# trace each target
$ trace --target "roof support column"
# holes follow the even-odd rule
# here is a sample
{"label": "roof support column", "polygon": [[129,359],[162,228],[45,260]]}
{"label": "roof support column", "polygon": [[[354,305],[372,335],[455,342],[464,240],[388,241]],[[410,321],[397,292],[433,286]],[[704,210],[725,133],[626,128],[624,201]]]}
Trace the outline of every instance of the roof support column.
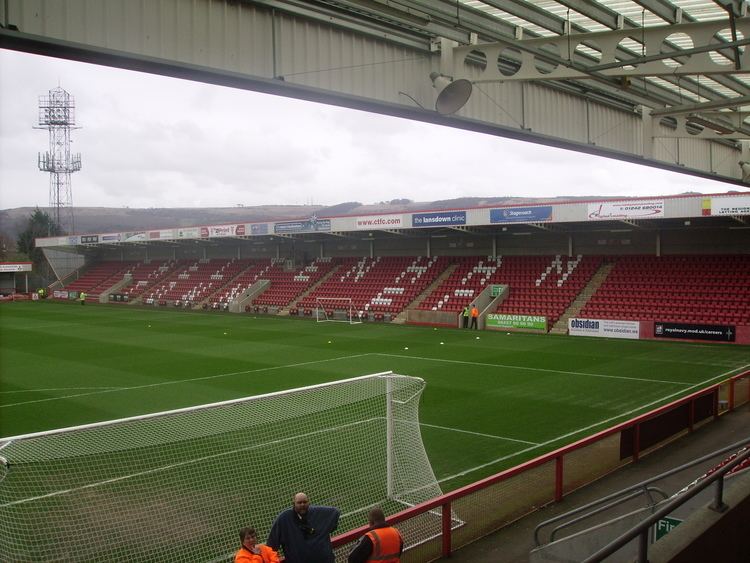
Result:
{"label": "roof support column", "polygon": [[661,232],[657,229],[656,234],[655,247],[656,255],[657,257],[661,257]]}
{"label": "roof support column", "polygon": [[427,259],[432,257],[431,252],[431,238],[429,235],[426,240],[426,255]]}
{"label": "roof support column", "polygon": [[458,46],[458,42],[441,37],[440,40],[440,47],[441,51],[440,56],[440,73],[444,75],[453,77],[454,73],[454,48]]}
{"label": "roof support column", "polygon": [[653,118],[651,115],[652,109],[645,106],[640,106],[642,118],[642,155],[644,158],[651,159],[653,158]]}

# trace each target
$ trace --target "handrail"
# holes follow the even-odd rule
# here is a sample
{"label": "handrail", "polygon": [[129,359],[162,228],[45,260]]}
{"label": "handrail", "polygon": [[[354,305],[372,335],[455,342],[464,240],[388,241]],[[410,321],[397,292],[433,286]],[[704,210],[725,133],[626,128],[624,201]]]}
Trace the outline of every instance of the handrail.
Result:
{"label": "handrail", "polygon": [[711,508],[721,512],[725,507],[722,500],[723,482],[725,474],[750,457],[750,447],[742,453],[737,455],[734,460],[724,466],[693,487],[666,504],[652,515],[623,534],[584,560],[583,563],[598,563],[617,551],[636,537],[640,537],[637,563],[646,563],[648,546],[648,531],[650,527],[716,481],[717,493]]}
{"label": "handrail", "polygon": [[592,508],[598,505],[615,499],[627,493],[643,488],[652,483],[678,473],[695,465],[702,463],[732,450],[737,450],[750,442],[750,437],[735,443],[698,458],[631,486],[606,496],[590,503],[544,521],[537,525],[534,532],[534,539],[537,546],[542,545],[539,539],[539,534],[542,528],[551,524]]}
{"label": "handrail", "polygon": [[[557,532],[592,517],[618,505],[625,501],[630,500],[644,494],[648,496],[650,501],[647,507],[653,507],[657,505],[653,500],[651,492],[656,492],[663,496],[661,500],[665,500],[670,497],[666,492],[659,488],[655,487],[644,487],[641,489],[635,490],[611,503],[603,505],[589,513],[580,516],[562,524],[554,528],[550,534],[549,542],[554,542]],[[535,542],[537,546],[541,546],[537,533],[539,526],[536,527],[534,534]],[[591,507],[601,503],[601,499],[586,506],[581,508]],[[570,515],[572,511],[565,514]]]}

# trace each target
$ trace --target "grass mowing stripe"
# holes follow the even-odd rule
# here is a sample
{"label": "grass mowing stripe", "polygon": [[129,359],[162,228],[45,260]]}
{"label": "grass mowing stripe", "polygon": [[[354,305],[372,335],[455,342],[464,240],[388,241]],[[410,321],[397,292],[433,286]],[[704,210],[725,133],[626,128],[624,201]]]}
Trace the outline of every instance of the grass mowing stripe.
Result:
{"label": "grass mowing stripe", "polygon": [[696,384],[687,389],[676,392],[636,408],[606,419],[572,431],[543,442],[496,459],[486,463],[470,468],[449,476],[438,479],[438,483],[443,483],[458,478],[463,477],[471,473],[491,466],[534,450],[554,443],[605,424],[608,424],[621,418],[658,404],[681,394],[691,389],[706,385],[714,381],[725,378],[750,366],[750,363],[740,367],[718,375]]}
{"label": "grass mowing stripe", "polygon": [[155,383],[129,387],[102,388],[98,391],[55,397],[0,405],[1,408],[58,400],[122,391],[126,391],[192,382],[233,376],[254,373],[297,367],[342,360],[346,360],[369,355],[370,354],[358,354],[347,356],[290,364],[260,368],[193,378]]}
{"label": "grass mowing stripe", "polygon": [[462,433],[485,437],[502,440],[534,445],[538,445],[538,443],[524,440],[516,439],[508,437],[489,434],[466,430],[456,428],[448,427],[425,423],[419,423],[421,426],[439,429],[449,431]]}
{"label": "grass mowing stripe", "polygon": [[486,363],[468,361],[433,358],[395,354],[375,353],[374,355],[403,358],[408,359],[417,359],[431,361],[461,364],[489,367],[505,368],[553,373],[601,378],[638,381],[643,382],[669,384],[688,386],[690,383],[665,380],[651,379],[621,376],[568,371],[524,366]]}
{"label": "grass mowing stripe", "polygon": [[0,391],[0,394],[21,393],[30,393],[39,392],[58,391],[83,390],[89,390],[93,389],[100,390],[110,390],[125,389],[121,387],[103,386],[99,386],[97,387],[69,387],[57,388],[35,389],[14,390],[8,391]]}

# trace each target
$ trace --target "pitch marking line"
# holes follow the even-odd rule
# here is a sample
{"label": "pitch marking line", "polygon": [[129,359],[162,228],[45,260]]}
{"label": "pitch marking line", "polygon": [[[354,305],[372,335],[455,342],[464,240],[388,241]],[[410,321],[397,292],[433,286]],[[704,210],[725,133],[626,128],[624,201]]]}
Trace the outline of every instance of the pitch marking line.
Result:
{"label": "pitch marking line", "polygon": [[35,389],[16,390],[6,391],[0,391],[0,394],[23,393],[43,392],[54,391],[86,390],[118,390],[125,389],[121,387],[107,386],[99,386],[95,387],[73,387],[57,388]]}
{"label": "pitch marking line", "polygon": [[414,359],[439,362],[462,364],[486,367],[506,368],[523,370],[584,376],[598,378],[614,379],[652,383],[660,383],[687,386],[692,385],[689,383],[666,380],[651,379],[611,375],[569,371],[541,368],[514,365],[496,364],[434,358],[396,354],[374,353],[373,355],[402,358],[407,359]]}
{"label": "pitch marking line", "polygon": [[39,399],[1,405],[0,408],[17,406],[28,404],[66,399],[122,391],[128,391],[170,385],[200,381],[246,374],[258,373],[263,372],[296,367],[343,360],[347,360],[370,355],[371,354],[359,354],[346,356],[285,365],[268,367],[221,374],[212,375],[174,381],[169,381],[136,386],[105,389],[84,393]]}
{"label": "pitch marking line", "polygon": [[437,483],[442,483],[469,474],[478,470],[483,469],[533,450],[552,444],[558,441],[613,421],[632,414],[684,393],[685,391],[705,385],[718,379],[725,378],[735,372],[738,372],[750,366],[750,363],[740,367],[718,375],[696,384],[687,389],[672,393],[649,403],[619,414],[609,418],[572,431],[541,443],[501,457],[486,463],[467,469],[455,474],[439,479]]}
{"label": "pitch marking line", "polygon": [[421,426],[449,431],[462,433],[484,437],[501,440],[533,445],[540,445],[536,442],[534,442],[489,434],[466,430],[424,423],[418,423]]}

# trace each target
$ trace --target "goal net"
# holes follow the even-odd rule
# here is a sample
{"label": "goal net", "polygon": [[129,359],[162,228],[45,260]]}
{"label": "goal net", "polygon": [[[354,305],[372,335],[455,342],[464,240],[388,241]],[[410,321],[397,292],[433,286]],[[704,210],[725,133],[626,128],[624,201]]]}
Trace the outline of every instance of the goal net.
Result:
{"label": "goal net", "polygon": [[[342,510],[338,534],[365,524],[368,508],[379,503],[388,515],[441,494],[421,440],[418,418],[419,401],[425,385],[423,379],[384,373],[208,405],[54,431],[0,439],[0,552],[4,561],[228,561],[239,546],[236,533],[242,526],[254,525],[264,540],[277,513],[290,506],[294,492],[307,491],[314,504],[332,505]],[[440,533],[440,515],[436,512],[411,525],[405,536],[409,547]]]}
{"label": "goal net", "polygon": [[316,322],[345,322],[351,324],[357,324],[362,323],[363,311],[356,311],[351,298],[345,297],[332,297],[324,298],[318,297],[316,300]]}

